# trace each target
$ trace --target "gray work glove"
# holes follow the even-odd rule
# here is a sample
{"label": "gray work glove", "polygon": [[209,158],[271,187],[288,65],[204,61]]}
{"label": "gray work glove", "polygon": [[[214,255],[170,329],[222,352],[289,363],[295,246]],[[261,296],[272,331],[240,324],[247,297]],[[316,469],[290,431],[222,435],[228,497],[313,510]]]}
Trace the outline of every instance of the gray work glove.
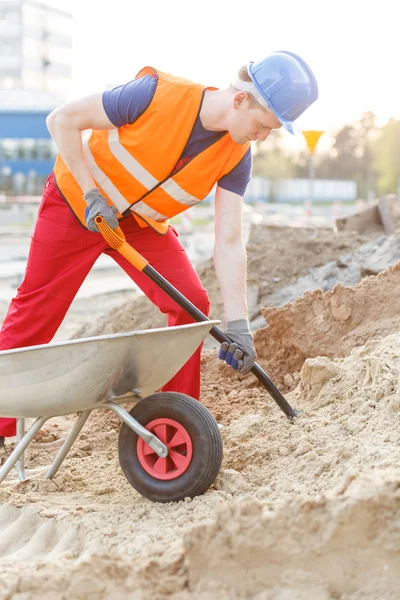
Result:
{"label": "gray work glove", "polygon": [[226,323],[226,334],[233,342],[232,343],[224,342],[220,346],[219,359],[223,360],[229,365],[243,375],[248,373],[255,363],[256,357],[256,353],[254,347],[253,337],[250,331],[248,319],[240,319]]}
{"label": "gray work glove", "polygon": [[87,205],[85,212],[85,220],[88,229],[93,232],[99,232],[94,220],[98,216],[102,216],[104,220],[112,229],[116,229],[119,225],[117,217],[118,211],[116,207],[110,206],[105,198],[101,193],[99,188],[93,188],[84,194],[83,197]]}

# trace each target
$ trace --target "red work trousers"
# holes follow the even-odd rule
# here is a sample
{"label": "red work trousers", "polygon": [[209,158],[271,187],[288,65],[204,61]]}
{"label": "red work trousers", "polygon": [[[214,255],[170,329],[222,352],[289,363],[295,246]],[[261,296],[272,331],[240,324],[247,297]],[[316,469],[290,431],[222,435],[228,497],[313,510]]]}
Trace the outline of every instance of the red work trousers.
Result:
{"label": "red work trousers", "polygon": [[[61,324],[76,294],[98,257],[104,252],[116,261],[154,304],[168,316],[168,326],[174,326],[190,323],[194,320],[148,278],[134,267],[114,249],[109,248],[101,235],[87,230],[82,226],[58,191],[52,173],[47,180],[32,237],[25,276],[12,301],[0,332],[0,350],[14,349],[50,342]],[[120,223],[127,240],[164,277],[204,313],[208,316],[210,307],[209,299],[174,229],[170,227],[163,237],[148,227],[142,229],[131,216]],[[164,386],[163,390],[181,392],[200,399],[200,347],[174,377]],[[0,418],[0,436],[15,436],[15,419]]]}

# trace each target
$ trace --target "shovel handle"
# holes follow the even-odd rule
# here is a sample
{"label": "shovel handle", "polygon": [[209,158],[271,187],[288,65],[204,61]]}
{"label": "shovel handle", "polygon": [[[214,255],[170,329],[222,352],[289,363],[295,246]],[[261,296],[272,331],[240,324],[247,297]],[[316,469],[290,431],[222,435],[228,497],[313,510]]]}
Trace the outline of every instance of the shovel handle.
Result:
{"label": "shovel handle", "polygon": [[122,255],[134,266],[141,272],[148,265],[148,261],[127,242],[124,234],[120,227],[113,229],[108,225],[102,216],[95,217],[95,222],[100,232],[110,247],[117,250]]}
{"label": "shovel handle", "polygon": [[[133,265],[145,274],[173,299],[176,303],[198,322],[210,321],[206,315],[205,315],[162,276],[135,250],[128,244],[122,231],[119,227],[115,230],[111,229],[101,216],[97,216],[95,220],[97,227],[109,246],[117,250]],[[262,368],[256,363],[251,370],[283,412],[291,419],[297,416],[300,413],[290,405]],[[230,338],[218,327],[213,326],[209,333],[219,342],[231,342]]]}

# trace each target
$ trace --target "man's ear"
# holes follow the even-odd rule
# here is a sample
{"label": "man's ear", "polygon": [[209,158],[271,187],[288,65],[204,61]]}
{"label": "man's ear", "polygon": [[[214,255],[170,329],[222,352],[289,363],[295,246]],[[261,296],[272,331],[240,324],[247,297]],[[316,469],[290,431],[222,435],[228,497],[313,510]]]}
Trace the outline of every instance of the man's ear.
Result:
{"label": "man's ear", "polygon": [[234,95],[233,105],[234,109],[238,109],[247,99],[248,98],[248,94],[246,92],[242,91],[241,91]]}

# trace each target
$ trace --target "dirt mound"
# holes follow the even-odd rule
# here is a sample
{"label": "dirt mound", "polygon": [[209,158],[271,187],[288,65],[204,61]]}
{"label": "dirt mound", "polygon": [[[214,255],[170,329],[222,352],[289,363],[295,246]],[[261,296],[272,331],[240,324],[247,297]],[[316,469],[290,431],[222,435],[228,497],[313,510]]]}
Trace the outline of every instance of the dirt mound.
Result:
{"label": "dirt mound", "polygon": [[[294,228],[287,226],[275,226],[258,224],[252,225],[247,246],[247,254],[248,266],[247,272],[248,282],[248,300],[250,316],[253,317],[259,314],[259,308],[268,304],[268,296],[283,287],[295,281],[300,277],[307,274],[311,268],[320,266],[354,250],[370,239],[355,232],[334,232],[330,229],[316,228]],[[213,264],[211,259],[198,267],[199,276],[210,296],[212,308],[211,318],[220,318],[223,313],[223,307]]]}
{"label": "dirt mound", "polygon": [[341,487],[313,500],[295,499],[275,509],[268,505],[249,499],[220,510],[212,524],[198,527],[185,537],[186,561],[191,593],[189,597],[275,599],[307,600],[313,598],[328,600],[337,598],[374,600],[380,598],[395,600],[400,582],[400,531],[389,526],[400,518],[399,471],[388,470],[348,478]]}
{"label": "dirt mound", "polygon": [[[340,285],[325,294],[320,291],[309,292],[294,303],[278,308],[269,308],[261,310],[268,325],[255,333],[255,343],[259,364],[283,393],[293,390],[299,382],[299,373],[306,359],[312,357],[324,356],[332,358],[346,356],[354,348],[374,339],[382,338],[395,331],[400,331],[400,316],[397,297],[400,284],[400,263],[375,276],[366,277],[355,288],[347,288]],[[252,373],[245,377],[236,374],[217,357],[217,350],[205,350],[202,357],[202,401],[215,415],[220,422],[229,423],[245,412],[267,410],[274,402]]]}
{"label": "dirt mound", "polygon": [[275,407],[263,413],[242,415],[223,430],[226,447],[224,466],[240,473],[257,497],[268,497],[272,502],[291,494],[295,480],[299,494],[310,497],[334,487],[346,472],[359,473],[379,468],[385,469],[397,464],[400,453],[400,433],[399,429],[400,401],[399,361],[400,357],[400,334],[398,333],[353,350],[346,358],[333,360],[325,357],[307,359],[300,372],[300,380],[296,390],[288,395],[288,400],[302,411],[293,425],[286,419],[282,420]]}
{"label": "dirt mound", "polygon": [[[248,259],[248,303],[251,316],[260,315],[260,308],[265,305],[268,295],[309,272],[310,268],[322,265],[331,260],[338,258],[341,254],[351,252],[369,239],[355,232],[334,232],[330,229],[293,228],[284,226],[253,225],[251,230],[247,247]],[[161,327],[167,324],[165,316],[146,298],[142,296],[129,299],[120,307],[109,312],[99,321],[90,321],[78,329],[72,337],[74,339],[85,337],[143,329]],[[198,266],[197,270],[200,278],[210,297],[212,307],[210,318],[215,319],[223,319],[223,304],[212,260],[209,260]]]}
{"label": "dirt mound", "polygon": [[[269,324],[254,335],[259,362],[301,415],[289,422],[252,374],[242,378],[218,359],[215,349],[202,353],[202,401],[223,426],[224,458],[220,474],[207,494],[175,504],[154,504],[139,496],[128,483],[120,469],[117,450],[119,422],[115,416],[102,410],[93,413],[54,481],[43,480],[46,469],[72,425],[74,417],[59,417],[49,422],[48,444],[37,445],[28,452],[26,468],[33,474],[31,480],[17,482],[13,473],[0,488],[0,600],[109,600],[193,600],[250,600],[397,600],[400,581],[400,505],[400,322],[397,295],[400,283],[400,263],[377,275],[364,278],[354,289],[338,285],[330,292],[314,291],[281,308],[265,308],[262,313]],[[260,275],[250,282],[260,295],[307,272],[313,266],[337,258],[323,254],[322,246],[330,253],[339,252],[336,236],[329,249],[321,231],[314,231],[290,230],[284,240],[281,228],[254,229],[262,238],[253,265]],[[84,328],[78,337],[165,325],[164,317],[143,297],[114,310],[107,318]],[[275,239],[276,248],[269,255],[263,232]],[[346,234],[353,244],[357,236]]]}
{"label": "dirt mound", "polygon": [[140,296],[126,301],[120,306],[105,314],[103,318],[94,322],[88,322],[83,325],[74,333],[70,339],[77,339],[87,337],[132,331],[144,329],[152,329],[167,326],[167,319],[165,315],[159,311],[157,307],[145,296]]}
{"label": "dirt mound", "polygon": [[347,288],[339,285],[324,294],[319,290],[307,293],[300,299],[293,303],[280,308],[266,308],[261,311],[269,326],[256,332],[255,339],[258,356],[273,379],[286,388],[294,387],[296,379],[292,382],[289,376],[299,371],[305,358],[318,356],[339,357],[348,354],[352,348],[363,344],[369,340],[383,337],[400,329],[400,318],[397,299],[400,282],[400,263],[377,275],[365,278],[355,288]]}
{"label": "dirt mound", "polygon": [[313,500],[295,499],[274,509],[252,498],[224,505],[218,509],[211,523],[197,526],[184,535],[181,543],[144,558],[132,560],[114,550],[103,554],[91,554],[76,561],[69,559],[58,560],[56,570],[44,564],[34,571],[28,564],[13,585],[8,578],[4,586],[4,599],[40,598],[44,600],[72,599],[77,600],[123,600],[129,597],[135,600],[182,600],[218,598],[222,600],[275,599],[307,600],[311,598],[326,600],[341,598],[348,600],[397,600],[400,581],[400,537],[398,528],[388,526],[400,518],[399,471],[374,471],[367,475],[349,477],[339,488]]}
{"label": "dirt mound", "polygon": [[290,284],[265,297],[265,306],[280,306],[292,302],[301,297],[308,291],[319,289],[324,292],[332,289],[339,283],[348,286],[353,286],[360,282],[362,278],[371,275],[375,275],[400,261],[400,235],[387,237],[383,236],[364,244],[357,250],[347,255],[343,255],[335,261],[331,261],[320,267],[310,269],[309,273]]}
{"label": "dirt mound", "polygon": [[250,373],[246,376],[239,375],[223,362],[218,360],[218,350],[205,350],[202,354],[201,379],[201,401],[213,414],[219,423],[226,425],[244,414],[251,412],[259,413],[270,408],[274,403],[264,388],[262,388],[254,375]]}
{"label": "dirt mound", "polygon": [[222,470],[213,487],[203,496],[176,504],[157,505],[147,501],[133,492],[118,468],[115,429],[91,429],[92,453],[68,457],[55,481],[32,480],[0,487],[0,498],[5,502],[0,509],[1,600],[14,598],[81,599],[136,598],[140,600],[190,600],[194,598],[244,599],[309,598],[359,600],[396,600],[400,581],[400,533],[395,524],[400,520],[400,473],[397,467],[400,459],[400,382],[399,378],[400,334],[394,334],[378,342],[370,342],[341,359],[317,358],[307,360],[301,370],[298,388],[287,397],[303,411],[292,424],[275,407],[258,414],[249,412],[222,429],[226,453]]}

